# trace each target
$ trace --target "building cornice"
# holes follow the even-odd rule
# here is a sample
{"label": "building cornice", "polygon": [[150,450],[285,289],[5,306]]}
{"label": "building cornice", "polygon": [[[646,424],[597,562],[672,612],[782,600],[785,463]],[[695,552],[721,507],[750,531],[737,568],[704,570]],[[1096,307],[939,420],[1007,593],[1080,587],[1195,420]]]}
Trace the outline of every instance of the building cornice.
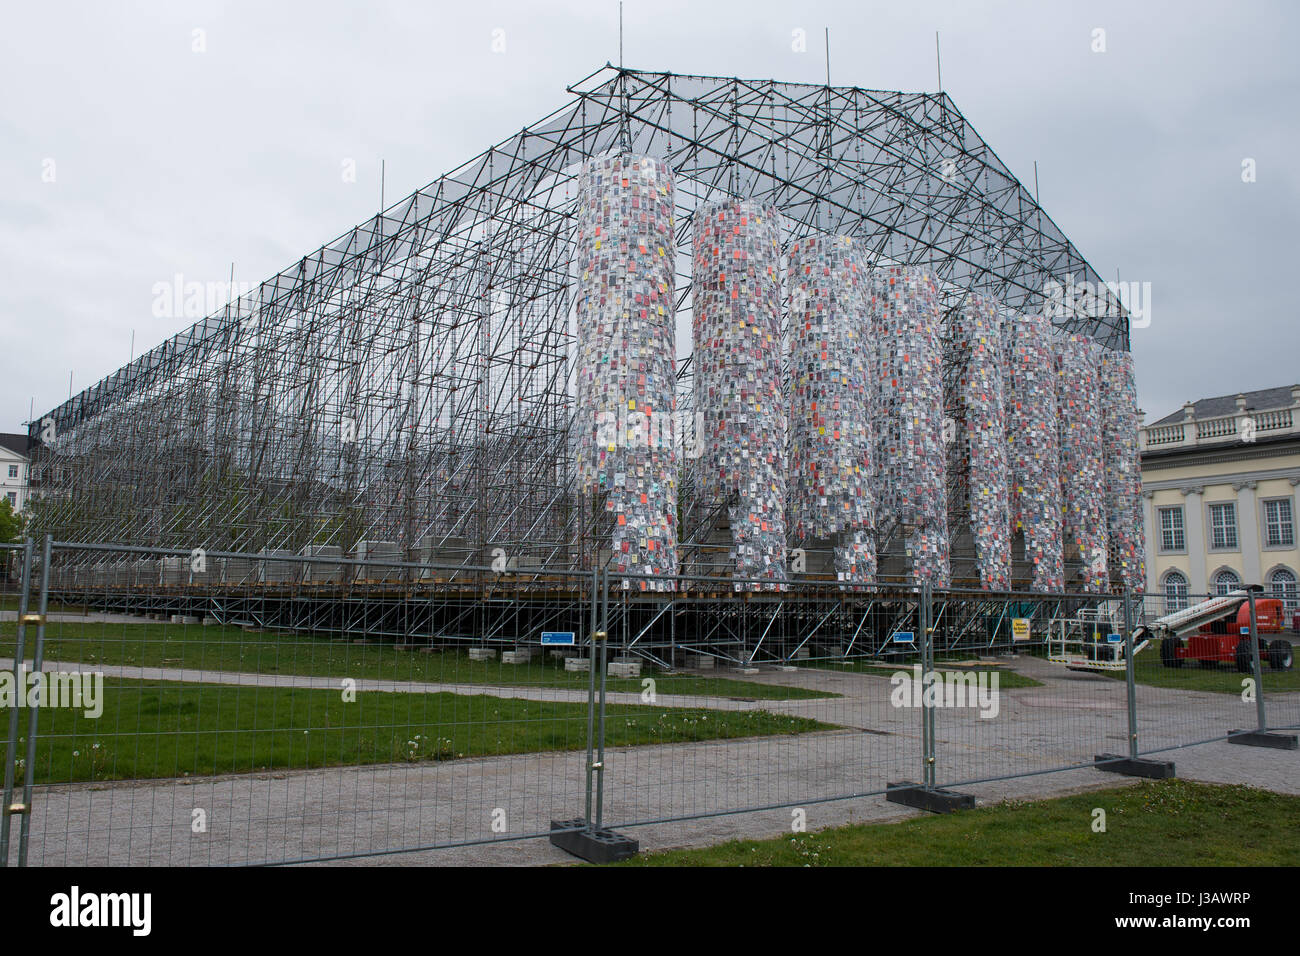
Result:
{"label": "building cornice", "polygon": [[1195,448],[1143,453],[1140,460],[1143,471],[1148,471],[1181,467],[1191,467],[1279,457],[1300,453],[1300,442],[1290,436],[1269,444],[1259,442],[1250,444],[1234,443],[1222,449]]}
{"label": "building cornice", "polygon": [[[1270,480],[1287,480],[1293,485],[1300,485],[1300,469],[1288,468],[1271,470],[1251,470],[1212,476],[1202,475],[1195,476],[1201,487],[1207,485],[1228,484],[1239,490],[1239,486],[1255,487],[1258,482]],[[1142,491],[1181,490],[1190,486],[1188,477],[1162,480],[1148,480],[1144,474]]]}

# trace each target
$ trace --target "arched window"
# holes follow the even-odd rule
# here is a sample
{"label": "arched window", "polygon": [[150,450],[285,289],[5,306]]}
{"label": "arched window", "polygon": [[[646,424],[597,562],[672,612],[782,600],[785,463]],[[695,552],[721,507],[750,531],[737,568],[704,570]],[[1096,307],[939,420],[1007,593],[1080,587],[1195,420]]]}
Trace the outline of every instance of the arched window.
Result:
{"label": "arched window", "polygon": [[1288,613],[1293,612],[1300,607],[1300,591],[1297,586],[1297,575],[1288,568],[1277,568],[1271,574],[1269,580],[1271,595],[1282,600]]}
{"label": "arched window", "polygon": [[1174,569],[1165,575],[1163,583],[1166,613],[1170,613],[1184,609],[1188,606],[1188,582],[1185,576]]}
{"label": "arched window", "polygon": [[1239,573],[1226,566],[1223,570],[1214,572],[1213,587],[1215,594],[1226,594],[1232,591],[1240,591],[1243,585]]}
{"label": "arched window", "polygon": [[1235,571],[1228,569],[1222,569],[1216,573],[1213,579],[1214,590],[1216,594],[1221,596],[1241,588],[1241,580]]}

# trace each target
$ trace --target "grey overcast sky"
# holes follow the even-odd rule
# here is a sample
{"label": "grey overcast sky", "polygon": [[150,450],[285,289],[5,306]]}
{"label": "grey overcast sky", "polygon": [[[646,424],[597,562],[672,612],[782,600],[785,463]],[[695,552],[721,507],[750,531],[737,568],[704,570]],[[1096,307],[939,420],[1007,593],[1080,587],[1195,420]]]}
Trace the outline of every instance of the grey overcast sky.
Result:
{"label": "grey overcast sky", "polygon": [[[181,273],[187,281],[213,282],[262,280],[375,212],[381,156],[391,203],[566,102],[565,87],[618,57],[618,0],[542,2],[286,2],[5,2],[0,17],[0,431],[19,430],[33,398],[38,416],[76,391],[107,375],[136,355],[194,321],[153,316],[154,285]],[[833,83],[910,91],[935,89],[934,33],[941,31],[944,88],[993,149],[1030,188],[1037,159],[1043,205],[1103,277],[1151,283],[1151,326],[1132,332],[1141,403],[1151,421],[1198,397],[1300,382],[1300,323],[1286,284],[1296,267],[1300,201],[1297,40],[1300,5],[1294,2],[918,2],[626,1],[624,62],[642,69],[823,83],[822,29],[830,27]],[[340,169],[347,158],[356,160],[356,183],[344,182]],[[796,28],[808,32],[808,52],[791,49]],[[1245,159],[1255,160],[1256,182],[1242,182]],[[1105,30],[1105,52],[1093,52],[1096,29]],[[493,53],[494,30],[506,49]]]}

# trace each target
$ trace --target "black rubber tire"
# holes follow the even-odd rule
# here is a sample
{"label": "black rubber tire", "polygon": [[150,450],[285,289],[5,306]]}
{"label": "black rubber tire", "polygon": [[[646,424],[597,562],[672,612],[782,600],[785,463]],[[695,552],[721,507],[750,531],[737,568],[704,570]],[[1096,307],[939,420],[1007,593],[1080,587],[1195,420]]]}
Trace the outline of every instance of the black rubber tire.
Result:
{"label": "black rubber tire", "polygon": [[1283,639],[1276,639],[1268,645],[1268,659],[1271,668],[1275,670],[1289,670],[1294,664],[1294,653],[1292,645]]}
{"label": "black rubber tire", "polygon": [[1183,646],[1183,641],[1178,638],[1166,638],[1161,641],[1160,650],[1160,655],[1161,663],[1167,667],[1177,668],[1183,666],[1183,659],[1176,656],[1176,650]]}
{"label": "black rubber tire", "polygon": [[1250,673],[1253,669],[1253,657],[1251,649],[1251,638],[1249,636],[1241,638],[1237,646],[1235,655],[1237,671],[1243,673]]}

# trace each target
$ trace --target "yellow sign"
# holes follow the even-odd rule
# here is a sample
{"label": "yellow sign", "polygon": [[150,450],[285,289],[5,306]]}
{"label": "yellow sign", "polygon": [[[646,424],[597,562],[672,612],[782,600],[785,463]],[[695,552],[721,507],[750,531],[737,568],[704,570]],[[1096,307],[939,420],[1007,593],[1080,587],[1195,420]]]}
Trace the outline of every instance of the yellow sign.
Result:
{"label": "yellow sign", "polygon": [[1013,640],[1014,642],[1030,641],[1030,620],[1026,618],[1012,618]]}

